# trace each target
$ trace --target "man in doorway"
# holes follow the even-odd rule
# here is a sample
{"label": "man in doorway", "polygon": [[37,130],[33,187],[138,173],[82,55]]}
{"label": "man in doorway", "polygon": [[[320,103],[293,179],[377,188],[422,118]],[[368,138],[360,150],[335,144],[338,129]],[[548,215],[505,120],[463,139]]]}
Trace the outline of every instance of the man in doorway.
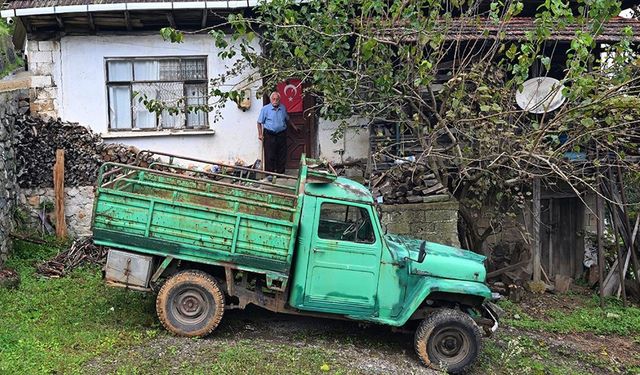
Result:
{"label": "man in doorway", "polygon": [[280,94],[277,92],[272,92],[270,96],[270,104],[265,105],[261,110],[257,121],[258,137],[263,144],[265,155],[265,170],[270,172],[285,173],[285,167],[287,154],[286,133],[287,125],[292,126],[297,132],[300,129],[292,123],[290,119],[285,106],[280,103]]}

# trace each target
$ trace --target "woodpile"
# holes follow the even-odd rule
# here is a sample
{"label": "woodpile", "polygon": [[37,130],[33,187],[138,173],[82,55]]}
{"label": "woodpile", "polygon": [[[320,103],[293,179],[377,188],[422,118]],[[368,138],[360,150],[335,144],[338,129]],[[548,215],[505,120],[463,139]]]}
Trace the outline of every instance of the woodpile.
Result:
{"label": "woodpile", "polygon": [[0,267],[0,288],[13,289],[19,288],[20,281],[20,277],[18,273],[13,269],[5,268]]}
{"label": "woodpile", "polygon": [[[52,169],[55,162],[55,154],[57,149],[63,149],[65,153],[65,187],[94,185],[96,181],[99,167],[103,162],[108,161],[130,164],[136,163],[139,152],[135,147],[105,143],[99,135],[94,133],[89,129],[76,123],[63,122],[59,119],[44,120],[39,118],[22,115],[16,119],[16,126],[17,132],[15,148],[16,153],[19,185],[23,188],[52,187],[53,183]],[[145,160],[139,164],[147,166],[149,160]]]}
{"label": "woodpile", "polygon": [[443,200],[448,200],[449,196],[446,188],[438,181],[433,173],[429,169],[424,166],[408,162],[393,167],[384,171],[377,171],[373,173],[370,178],[370,186],[375,198],[382,197],[382,203],[389,204],[421,203],[422,202],[433,201],[439,198]]}
{"label": "woodpile", "polygon": [[81,240],[77,240],[71,245],[69,249],[60,253],[50,260],[42,263],[37,266],[37,273],[48,278],[56,278],[63,277],[77,267],[88,264],[104,265],[108,251],[107,247],[98,246],[93,244],[93,240],[89,237]]}

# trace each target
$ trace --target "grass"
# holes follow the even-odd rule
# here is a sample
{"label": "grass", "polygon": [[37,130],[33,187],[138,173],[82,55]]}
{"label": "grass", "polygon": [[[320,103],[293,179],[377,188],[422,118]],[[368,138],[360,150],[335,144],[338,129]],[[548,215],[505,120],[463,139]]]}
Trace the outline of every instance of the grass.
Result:
{"label": "grass", "polygon": [[21,284],[18,290],[0,290],[0,374],[77,374],[91,372],[103,374],[105,366],[109,373],[132,374],[153,372],[161,374],[250,373],[275,374],[350,373],[348,367],[335,360],[336,352],[311,345],[293,346],[262,339],[234,341],[233,337],[226,338],[216,337],[199,340],[172,337],[160,326],[155,316],[153,296],[104,286],[98,267],[87,267],[72,272],[69,276],[58,279],[43,279],[36,275],[35,267],[38,263],[55,255],[66,244],[53,242],[43,246],[17,240],[14,245],[14,250],[6,266],[17,270],[21,276]]}
{"label": "grass", "polygon": [[551,352],[544,341],[535,340],[529,337],[517,336],[510,336],[501,341],[487,341],[480,356],[478,365],[475,372],[485,374],[485,373],[498,374],[514,374],[516,373],[526,375],[548,374],[567,375],[589,374],[589,372],[578,369],[570,363],[567,363],[566,359],[557,357],[556,353]]}
{"label": "grass", "polygon": [[[42,279],[35,274],[35,266],[41,261],[52,257],[67,244],[50,241],[46,246],[17,241],[7,266],[16,269],[23,279],[18,290],[0,290],[0,374],[93,373],[137,374],[142,373],[174,374],[243,373],[278,374],[344,374],[361,372],[344,352],[345,347],[372,352],[372,359],[381,352],[385,355],[414,356],[405,352],[408,346],[397,344],[405,337],[387,336],[377,326],[338,334],[321,330],[293,332],[284,340],[270,336],[262,337],[260,331],[246,333],[244,320],[229,318],[212,337],[198,340],[173,337],[160,326],[155,315],[153,296],[104,286],[98,267],[84,267],[61,279]],[[640,368],[612,361],[610,356],[577,352],[547,341],[541,333],[591,332],[600,335],[622,335],[640,344],[640,310],[636,307],[622,309],[618,301],[608,299],[606,310],[600,311],[597,298],[581,302],[577,308],[569,311],[545,309],[542,316],[530,316],[519,306],[507,301],[500,303],[507,313],[496,339],[485,340],[479,361],[473,372],[477,374],[585,374],[596,368],[601,372],[640,374]],[[520,328],[520,333],[510,332],[505,326]],[[526,335],[531,329],[540,333],[535,335]]]}
{"label": "grass", "polygon": [[174,373],[178,372],[193,374],[247,374],[258,373],[266,375],[293,374],[316,374],[320,373],[341,374],[353,373],[330,359],[334,355],[329,351],[317,348],[300,348],[288,346],[282,344],[264,345],[263,343],[247,340],[221,345],[213,345],[209,339],[198,348],[198,356],[194,357],[181,351],[180,347],[171,346],[167,349],[170,355],[183,359],[168,366],[152,356],[130,355],[112,372],[120,374],[155,373]]}
{"label": "grass", "polygon": [[[588,301],[584,307],[578,307],[570,312],[555,310],[545,311],[545,319],[530,316],[524,312],[516,305],[508,301],[504,301],[500,304],[508,313],[504,320],[509,325],[518,328],[560,333],[590,332],[599,335],[607,335],[612,334],[633,337],[640,335],[640,308],[636,307],[623,308],[621,302],[615,299],[607,299],[604,310],[600,309],[598,297],[594,296]],[[517,314],[521,319],[514,319]]]}
{"label": "grass", "polygon": [[36,277],[34,265],[39,261],[54,255],[58,250],[56,246],[48,245],[43,246],[17,241],[14,253],[6,265],[17,269],[22,278],[19,290],[0,290],[0,373],[77,373],[86,360],[118,348],[139,343],[145,338],[145,332],[158,329],[153,313],[153,300],[138,293],[106,288],[101,280],[100,271],[94,267],[77,270],[66,278],[47,280]]}

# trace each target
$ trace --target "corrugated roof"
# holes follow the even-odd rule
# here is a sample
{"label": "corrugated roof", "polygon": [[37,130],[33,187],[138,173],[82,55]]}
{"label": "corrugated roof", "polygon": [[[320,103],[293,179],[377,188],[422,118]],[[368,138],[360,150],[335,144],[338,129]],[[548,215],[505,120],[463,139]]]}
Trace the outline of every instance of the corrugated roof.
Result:
{"label": "corrugated roof", "polygon": [[[526,40],[526,32],[536,31],[535,19],[530,17],[516,17],[505,23],[496,24],[487,18],[477,17],[479,18],[471,18],[444,20],[434,32],[444,34],[446,39],[452,41],[461,41],[483,39],[499,39],[507,41],[517,41]],[[597,38],[598,42],[613,42],[620,41],[624,36],[624,31],[628,26],[632,31],[631,41],[640,42],[640,20],[615,17],[604,24]],[[400,39],[406,41],[415,40],[416,35],[414,30],[396,24],[386,29],[379,28],[379,33],[381,37],[387,36],[391,39]],[[575,39],[576,30],[590,31],[582,25],[574,24],[569,24],[561,29],[553,31],[548,40],[569,41]]]}
{"label": "corrugated roof", "polygon": [[[511,19],[503,29],[486,19],[482,20],[476,25],[463,24],[459,22],[451,28],[454,34],[459,34],[461,39],[473,39],[478,38],[479,33],[488,33],[494,36],[501,31],[505,31],[504,40],[521,40],[525,39],[525,34],[529,31],[534,31],[536,28],[534,19],[527,17],[520,17]],[[640,21],[621,17],[615,17],[603,25],[596,40],[602,42],[613,42],[621,40],[624,35],[624,29],[629,26],[633,33],[633,41],[640,41]],[[563,28],[552,32],[551,40],[566,41],[574,40],[576,31],[580,30],[587,31],[582,25],[574,24],[570,24]]]}
{"label": "corrugated roof", "polygon": [[[195,0],[4,0],[3,9],[13,9],[36,8],[42,7],[65,6],[80,5],[103,4],[132,3],[149,3],[172,2],[192,2]],[[218,0],[222,2],[227,0]]]}

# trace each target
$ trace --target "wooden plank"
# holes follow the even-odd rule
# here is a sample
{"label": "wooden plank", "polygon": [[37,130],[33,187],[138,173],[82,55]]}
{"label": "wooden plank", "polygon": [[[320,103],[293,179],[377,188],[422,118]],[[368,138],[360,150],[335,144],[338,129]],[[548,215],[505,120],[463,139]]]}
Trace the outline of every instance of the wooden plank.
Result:
{"label": "wooden plank", "polygon": [[514,270],[515,270],[520,267],[527,265],[527,264],[532,260],[528,259],[517,263],[489,273],[487,273],[486,277],[487,279],[495,277],[507,272]]}
{"label": "wooden plank", "polygon": [[64,213],[64,150],[58,149],[56,152],[56,161],[53,172],[55,200],[55,207],[56,235],[59,238],[65,238],[67,235],[67,231]]}
{"label": "wooden plank", "polygon": [[209,10],[205,9],[202,11],[201,28],[202,29],[206,28],[208,19],[208,11]]}
{"label": "wooden plank", "polygon": [[533,234],[532,249],[533,271],[533,281],[537,282],[541,280],[541,252],[540,229],[541,220],[540,191],[540,181],[537,177],[533,182]]}
{"label": "wooden plank", "polygon": [[605,262],[603,246],[603,233],[604,211],[603,202],[601,194],[600,183],[600,176],[598,175],[597,183],[598,187],[596,194],[596,205],[597,227],[598,262],[599,280],[599,285],[600,307],[604,309],[604,272]]}
{"label": "wooden plank", "polygon": [[[632,262],[635,272],[636,280],[640,280],[640,264],[636,254],[636,238],[638,231],[638,226],[640,219],[640,215],[637,215],[636,221],[632,231],[631,237],[627,245],[630,253]],[[618,184],[620,187],[620,191],[622,202],[622,206],[624,213],[624,218],[629,229],[631,229],[630,222],[630,216],[627,210],[627,202],[625,190],[625,185],[623,181],[622,172],[620,165],[617,165],[617,172]]]}
{"label": "wooden plank", "polygon": [[613,221],[616,251],[618,259],[618,268],[620,280],[620,286],[622,294],[623,303],[623,307],[627,307],[625,284],[625,279],[626,269],[623,260],[623,254],[619,242],[619,233],[624,232],[623,224],[619,222],[618,209],[624,210],[623,207],[618,206],[618,199],[614,198],[615,188],[613,174],[611,167],[610,166],[608,172],[609,176],[610,198],[615,199],[615,203],[610,205],[611,214]]}

